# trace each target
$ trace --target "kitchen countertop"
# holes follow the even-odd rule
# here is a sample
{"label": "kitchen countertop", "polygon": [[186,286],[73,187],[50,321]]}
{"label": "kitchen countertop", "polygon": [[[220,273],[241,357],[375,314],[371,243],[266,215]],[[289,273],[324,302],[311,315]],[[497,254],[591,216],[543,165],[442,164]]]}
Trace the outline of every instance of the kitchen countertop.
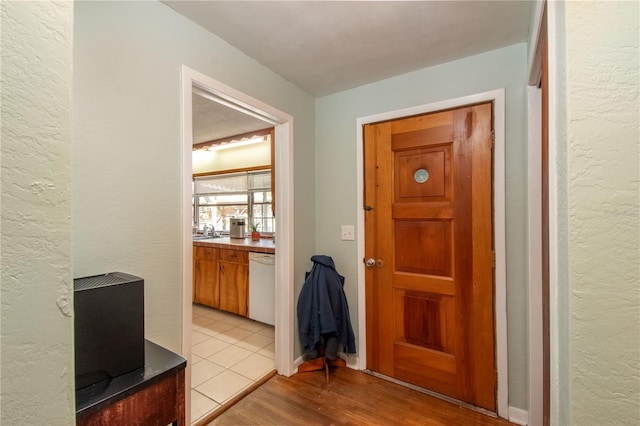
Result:
{"label": "kitchen countertop", "polygon": [[272,238],[262,238],[258,241],[252,241],[250,237],[239,239],[227,237],[222,237],[218,238],[213,238],[194,240],[192,245],[197,246],[212,247],[226,249],[233,249],[242,251],[246,251],[264,253],[275,253],[275,244]]}

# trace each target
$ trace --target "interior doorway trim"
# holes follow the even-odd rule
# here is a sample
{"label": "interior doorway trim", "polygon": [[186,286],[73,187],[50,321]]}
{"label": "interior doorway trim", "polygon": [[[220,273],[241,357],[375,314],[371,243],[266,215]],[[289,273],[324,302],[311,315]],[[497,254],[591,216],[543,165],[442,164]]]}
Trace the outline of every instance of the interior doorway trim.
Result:
{"label": "interior doorway trim", "polygon": [[529,383],[528,396],[528,424],[535,425],[543,425],[543,339],[542,308],[542,215],[541,211],[542,189],[541,181],[542,177],[541,144],[541,90],[534,86],[527,86],[528,108],[528,182],[527,186],[528,204],[528,282],[529,347],[528,374]]}
{"label": "interior doorway trim", "polygon": [[276,251],[275,328],[275,365],[279,374],[290,376],[294,373],[293,348],[294,301],[293,296],[294,271],[293,258],[294,219],[293,204],[293,117],[275,108],[201,73],[183,65],[181,75],[181,119],[182,159],[182,346],[182,355],[188,359],[185,381],[186,389],[186,413],[188,418],[190,411],[190,387],[192,300],[192,227],[191,223],[192,207],[192,93],[193,87],[203,90],[218,102],[235,109],[258,116],[266,122],[275,125],[275,156],[277,167],[275,173],[276,186],[278,193],[276,200],[276,210],[278,214],[278,247]]}
{"label": "interior doorway trim", "polygon": [[[529,56],[529,72],[527,92],[528,120],[528,147],[527,152],[528,164],[527,199],[528,211],[528,314],[529,319],[528,338],[529,345],[528,358],[528,425],[544,425],[544,358],[546,354],[544,353],[543,304],[542,239],[542,148],[542,90],[538,88],[542,75],[542,57],[543,45],[548,38],[546,26],[545,1],[541,1],[536,4],[532,19],[532,27]],[[548,166],[550,170],[554,165],[549,161]]]}
{"label": "interior doorway trim", "polygon": [[[495,278],[496,282],[495,299],[496,357],[498,372],[497,397],[497,410],[500,417],[509,418],[508,395],[508,370],[506,276],[506,226],[505,207],[506,203],[505,174],[505,89],[497,89],[492,91],[476,94],[358,118],[356,122],[357,152],[356,166],[357,170],[357,206],[363,206],[364,183],[363,126],[367,124],[409,116],[427,113],[485,102],[492,102],[494,113],[493,123],[495,134],[494,163],[494,198],[493,202],[494,214],[494,237],[496,256]],[[358,368],[362,370],[366,369],[366,327],[365,276],[364,263],[360,262],[358,269]],[[359,209],[357,221],[357,242],[358,260],[365,257],[364,227],[364,209]]]}

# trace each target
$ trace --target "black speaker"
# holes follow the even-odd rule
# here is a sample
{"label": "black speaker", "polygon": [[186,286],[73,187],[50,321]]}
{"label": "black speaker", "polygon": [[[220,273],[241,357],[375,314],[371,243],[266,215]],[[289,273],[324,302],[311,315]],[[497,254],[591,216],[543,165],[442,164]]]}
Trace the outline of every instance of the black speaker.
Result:
{"label": "black speaker", "polygon": [[144,367],[144,279],[118,271],[106,274],[74,279],[75,380],[76,390]]}

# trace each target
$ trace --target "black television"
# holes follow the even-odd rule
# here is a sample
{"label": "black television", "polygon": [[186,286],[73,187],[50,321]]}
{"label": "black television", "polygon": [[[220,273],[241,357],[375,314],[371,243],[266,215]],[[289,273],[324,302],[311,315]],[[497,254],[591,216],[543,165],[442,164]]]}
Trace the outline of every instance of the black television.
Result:
{"label": "black television", "polygon": [[144,367],[144,279],[121,272],[110,273],[74,279],[75,384],[78,389],[99,383]]}

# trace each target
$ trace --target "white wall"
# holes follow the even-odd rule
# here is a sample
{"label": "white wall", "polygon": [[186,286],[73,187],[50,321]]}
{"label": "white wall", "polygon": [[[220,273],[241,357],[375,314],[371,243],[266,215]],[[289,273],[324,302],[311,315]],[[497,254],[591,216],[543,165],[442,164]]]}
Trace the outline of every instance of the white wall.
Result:
{"label": "white wall", "polygon": [[271,142],[259,142],[259,143],[237,147],[211,151],[205,150],[198,150],[193,152],[192,159],[193,163],[192,167],[194,173],[199,173],[229,170],[261,166],[270,167],[271,163]]}
{"label": "white wall", "polygon": [[358,331],[357,269],[359,262],[355,242],[340,240],[340,225],[355,224],[360,206],[356,206],[356,118],[506,87],[506,162],[507,268],[509,362],[509,406],[527,408],[527,296],[526,173],[527,161],[526,90],[527,44],[519,44],[395,77],[318,99],[316,119],[317,252],[332,256],[340,273],[346,276],[345,290],[348,300],[354,332]]}
{"label": "white wall", "polygon": [[295,277],[297,282],[303,282],[305,262],[313,253],[315,235],[307,231],[315,227],[315,204],[313,167],[314,125],[314,99],[220,39],[158,2],[75,2],[73,168],[73,247],[74,273],[76,277],[117,270],[141,276],[145,279],[145,325],[147,337],[175,351],[180,351],[182,282],[181,259],[181,208],[180,71],[183,64],[293,116],[294,126]]}
{"label": "white wall", "polygon": [[1,396],[0,423],[4,425],[33,425],[42,424],[69,425],[75,422],[73,346],[71,240],[71,106],[73,5],[69,2],[3,2],[1,4],[2,20],[1,80],[2,84],[2,172],[1,191],[2,299]]}
{"label": "white wall", "polygon": [[565,258],[559,259],[568,269],[568,281],[558,283],[567,288],[569,315],[567,324],[569,336],[565,362],[570,365],[567,392],[571,402],[559,408],[566,413],[565,421],[578,425],[640,425],[640,286],[640,196],[639,187],[640,177],[639,36],[640,7],[638,2],[567,2],[565,6],[566,79],[559,83],[566,87],[567,171],[568,250]]}

